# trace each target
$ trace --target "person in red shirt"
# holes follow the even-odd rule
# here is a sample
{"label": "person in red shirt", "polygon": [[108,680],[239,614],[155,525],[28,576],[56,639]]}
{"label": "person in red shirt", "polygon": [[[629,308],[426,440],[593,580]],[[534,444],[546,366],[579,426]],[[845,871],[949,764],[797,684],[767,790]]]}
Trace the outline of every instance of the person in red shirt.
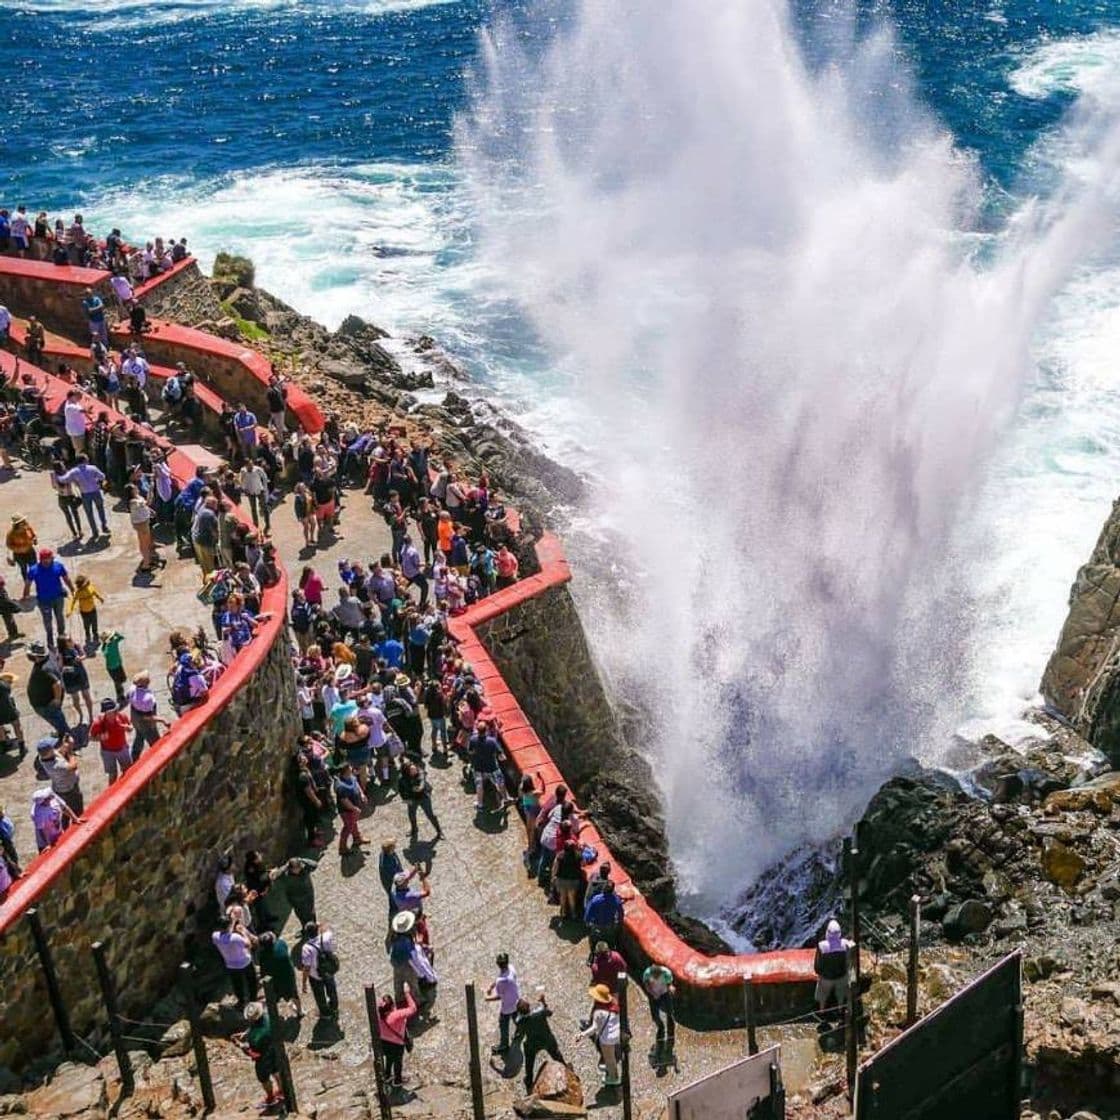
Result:
{"label": "person in red shirt", "polygon": [[496,586],[500,589],[510,586],[518,580],[519,563],[517,558],[504,543],[499,549],[496,555],[496,565],[497,575]]}
{"label": "person in red shirt", "polygon": [[106,698],[101,701],[100,714],[90,727],[90,738],[99,741],[101,757],[110,785],[131,766],[131,756],[128,744],[128,734],[131,729],[131,722],[128,716],[117,708],[116,700]]}
{"label": "person in red shirt", "polygon": [[626,961],[616,950],[612,950],[606,942],[600,940],[595,947],[595,952],[591,965],[592,984],[601,984],[606,986],[612,994],[617,993],[619,985],[619,975],[627,970]]}

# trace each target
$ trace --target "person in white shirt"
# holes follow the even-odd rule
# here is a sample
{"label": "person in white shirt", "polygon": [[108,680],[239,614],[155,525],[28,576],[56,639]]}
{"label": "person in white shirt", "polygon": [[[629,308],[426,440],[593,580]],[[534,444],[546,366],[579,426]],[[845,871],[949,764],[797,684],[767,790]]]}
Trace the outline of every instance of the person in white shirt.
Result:
{"label": "person in white shirt", "polygon": [[263,518],[265,533],[270,532],[270,514],[268,502],[268,477],[262,466],[254,460],[249,460],[241,470],[239,476],[239,484],[244,494],[248,497],[253,525],[257,528]]}
{"label": "person in white shirt", "polygon": [[121,369],[124,375],[133,379],[141,390],[146,387],[150,366],[144,357],[132,351],[122,365]]}
{"label": "person in white shirt", "polygon": [[258,982],[252,959],[252,949],[257,940],[243,924],[234,922],[228,915],[219,919],[218,928],[212,935],[212,942],[220,955],[227,970],[238,1005],[241,1009],[257,995]]}
{"label": "person in white shirt", "polygon": [[80,454],[85,450],[86,436],[88,425],[88,419],[86,408],[82,403],[80,393],[73,390],[68,392],[63,408],[64,428],[76,454]]}
{"label": "person in white shirt", "polygon": [[301,970],[303,974],[303,991],[310,985],[321,1018],[337,1019],[339,1006],[334,970],[329,970],[324,963],[324,957],[333,964],[337,964],[333,931],[325,925],[321,927],[312,920],[304,926],[304,942],[301,951]]}
{"label": "person in white shirt", "polygon": [[26,209],[22,205],[17,208],[16,214],[10,220],[10,235],[16,249],[23,255],[29,247],[33,227],[26,215]]}
{"label": "person in white shirt", "polygon": [[127,277],[121,274],[114,274],[110,280],[110,285],[115,294],[127,311],[130,308],[134,299],[134,294],[133,289]]}

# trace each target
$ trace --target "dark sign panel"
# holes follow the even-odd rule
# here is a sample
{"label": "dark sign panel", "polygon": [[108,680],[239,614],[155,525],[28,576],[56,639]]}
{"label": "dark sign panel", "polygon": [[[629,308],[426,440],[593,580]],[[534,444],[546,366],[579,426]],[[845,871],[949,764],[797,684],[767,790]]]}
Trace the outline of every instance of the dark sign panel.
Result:
{"label": "dark sign panel", "polygon": [[1020,1077],[1022,1044],[1021,957],[1015,952],[874,1055],[858,1072],[854,1113],[857,1120],[1017,1120],[1020,1108]]}

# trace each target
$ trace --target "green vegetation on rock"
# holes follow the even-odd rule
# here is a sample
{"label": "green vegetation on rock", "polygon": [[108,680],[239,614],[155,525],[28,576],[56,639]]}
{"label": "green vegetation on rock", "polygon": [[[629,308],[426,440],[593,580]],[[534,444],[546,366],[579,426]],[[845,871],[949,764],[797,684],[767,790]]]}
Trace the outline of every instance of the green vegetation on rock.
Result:
{"label": "green vegetation on rock", "polygon": [[212,273],[213,279],[233,283],[236,287],[251,288],[255,286],[255,267],[252,261],[247,257],[219,251],[215,259]]}

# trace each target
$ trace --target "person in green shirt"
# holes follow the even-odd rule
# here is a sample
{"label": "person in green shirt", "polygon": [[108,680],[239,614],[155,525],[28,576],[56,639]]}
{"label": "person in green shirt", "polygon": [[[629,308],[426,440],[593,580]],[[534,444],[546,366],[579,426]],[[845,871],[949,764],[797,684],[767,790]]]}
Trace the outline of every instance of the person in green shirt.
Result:
{"label": "person in green shirt", "polygon": [[261,1107],[268,1107],[284,1099],[278,1073],[271,1027],[265,1007],[261,1002],[251,1002],[245,1006],[244,1016],[248,1025],[246,1030],[232,1036],[234,1041],[254,1060],[254,1071],[258,1080],[267,1093]]}
{"label": "person in green shirt", "polygon": [[659,1045],[666,1041],[666,1027],[668,1045],[672,1047],[675,1035],[675,1022],[673,1010],[673,997],[675,993],[674,975],[667,967],[654,963],[645,969],[642,975],[642,985],[649,1001],[650,1013],[656,1028],[656,1041]]}
{"label": "person in green shirt", "polygon": [[103,635],[101,642],[101,648],[104,654],[107,672],[114,684],[118,703],[124,704],[125,698],[124,685],[127,679],[127,675],[123,663],[120,646],[124,639],[123,635],[116,631]]}
{"label": "person in green shirt", "polygon": [[317,866],[317,862],[297,857],[291,857],[284,866],[274,869],[270,874],[275,884],[281,888],[299,922],[301,927],[316,919],[314,887],[311,876]]}
{"label": "person in green shirt", "polygon": [[296,973],[287,943],[272,932],[263,932],[258,938],[258,962],[261,974],[272,978],[277,999],[289,1000],[295,1002],[299,1018],[303,1015],[297,983]]}

